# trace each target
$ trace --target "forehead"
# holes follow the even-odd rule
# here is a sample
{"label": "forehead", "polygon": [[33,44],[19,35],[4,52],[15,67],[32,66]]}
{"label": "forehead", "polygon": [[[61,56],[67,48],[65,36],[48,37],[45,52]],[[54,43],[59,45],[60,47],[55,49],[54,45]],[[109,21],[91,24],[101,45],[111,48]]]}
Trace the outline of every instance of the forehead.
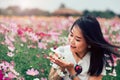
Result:
{"label": "forehead", "polygon": [[71,32],[77,34],[78,35],[82,35],[82,30],[78,27],[80,26],[75,25],[72,29]]}

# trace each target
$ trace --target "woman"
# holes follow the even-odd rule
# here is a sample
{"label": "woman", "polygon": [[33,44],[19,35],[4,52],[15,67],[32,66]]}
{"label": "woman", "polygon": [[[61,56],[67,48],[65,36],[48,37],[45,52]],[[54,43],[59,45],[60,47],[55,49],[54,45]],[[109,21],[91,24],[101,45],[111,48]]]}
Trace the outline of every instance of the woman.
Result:
{"label": "woman", "polygon": [[68,35],[69,46],[63,46],[56,48],[58,49],[53,50],[56,54],[50,56],[49,58],[51,62],[53,62],[52,68],[51,68],[49,76],[49,80],[102,80],[102,76],[106,74],[105,66],[106,62],[107,64],[105,55],[108,55],[112,63],[113,64],[114,64],[113,57],[112,59],[112,54],[117,55],[115,56],[120,56],[120,55],[115,52],[114,49],[116,48],[120,48],[120,47],[114,46],[110,44],[105,40],[101,31],[99,23],[95,17],[90,16],[86,16],[80,18],[75,21],[70,30],[69,37]]}

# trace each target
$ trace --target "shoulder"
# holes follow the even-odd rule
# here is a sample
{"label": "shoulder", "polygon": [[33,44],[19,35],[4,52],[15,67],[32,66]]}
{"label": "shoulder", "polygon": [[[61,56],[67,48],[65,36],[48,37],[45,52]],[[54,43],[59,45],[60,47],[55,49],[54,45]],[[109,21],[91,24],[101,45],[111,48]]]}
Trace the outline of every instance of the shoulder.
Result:
{"label": "shoulder", "polygon": [[91,52],[87,52],[87,53],[83,58],[82,60],[85,61],[89,61],[90,64],[90,60]]}

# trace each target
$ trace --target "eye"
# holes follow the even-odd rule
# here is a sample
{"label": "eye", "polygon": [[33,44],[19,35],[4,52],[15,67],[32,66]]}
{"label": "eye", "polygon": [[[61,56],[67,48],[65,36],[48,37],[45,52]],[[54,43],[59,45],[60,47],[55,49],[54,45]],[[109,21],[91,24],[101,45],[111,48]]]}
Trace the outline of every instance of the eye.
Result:
{"label": "eye", "polygon": [[81,40],[77,39],[75,40],[79,42]]}
{"label": "eye", "polygon": [[74,34],[70,33],[70,36],[73,37],[73,35]]}

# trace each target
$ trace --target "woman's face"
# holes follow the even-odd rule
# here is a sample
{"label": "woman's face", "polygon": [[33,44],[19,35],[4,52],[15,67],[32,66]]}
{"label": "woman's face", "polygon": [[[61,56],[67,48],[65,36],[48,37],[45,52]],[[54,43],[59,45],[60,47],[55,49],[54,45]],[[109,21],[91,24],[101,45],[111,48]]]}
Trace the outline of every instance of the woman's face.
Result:
{"label": "woman's face", "polygon": [[76,25],[77,26],[72,27],[74,28],[70,31],[68,38],[70,46],[70,48],[73,53],[77,53],[80,54],[81,53],[85,53],[87,49],[87,44],[84,37],[83,36],[81,29]]}

